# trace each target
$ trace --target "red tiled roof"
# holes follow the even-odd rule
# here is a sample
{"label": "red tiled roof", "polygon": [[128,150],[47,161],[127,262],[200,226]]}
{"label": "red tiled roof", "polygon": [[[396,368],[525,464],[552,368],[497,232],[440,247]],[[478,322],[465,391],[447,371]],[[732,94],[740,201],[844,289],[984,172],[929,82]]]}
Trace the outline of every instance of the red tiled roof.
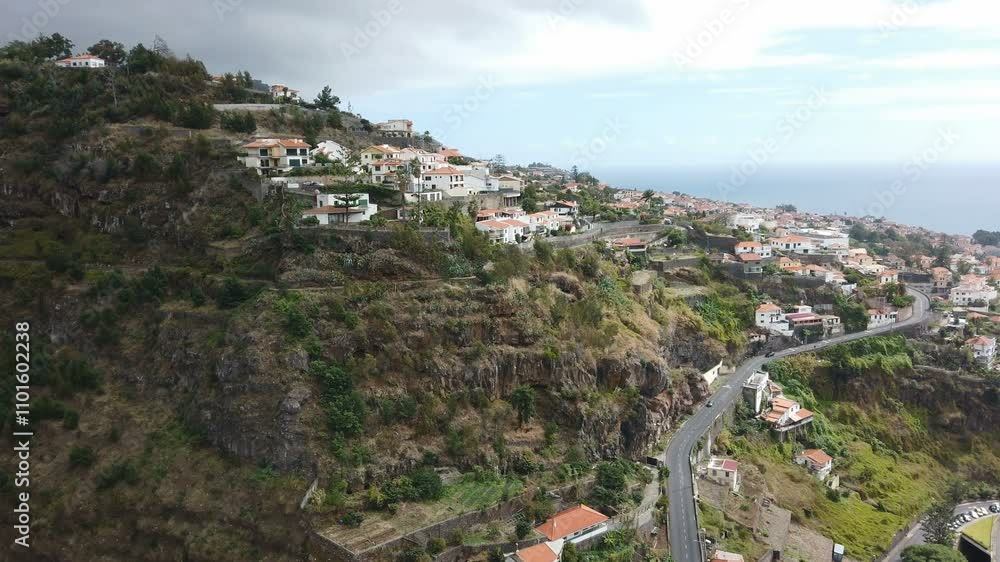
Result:
{"label": "red tiled roof", "polygon": [[608,520],[608,517],[593,509],[581,504],[558,513],[535,529],[550,540],[558,540],[578,531],[597,525]]}
{"label": "red tiled roof", "polygon": [[763,260],[760,255],[752,253],[743,253],[738,256],[741,261],[746,262],[759,262]]}
{"label": "red tiled roof", "polygon": [[464,172],[460,171],[453,167],[445,167],[436,169],[425,172],[423,172],[423,175],[464,175]]}
{"label": "red tiled roof", "polygon": [[806,458],[813,464],[820,467],[832,462],[833,461],[832,457],[820,449],[810,449],[804,451],[801,456]]}
{"label": "red tiled roof", "polygon": [[519,550],[516,553],[517,558],[524,562],[554,562],[560,558],[545,542],[531,547]]}
{"label": "red tiled roof", "polygon": [[268,148],[276,146],[281,146],[285,148],[309,148],[310,145],[299,139],[259,139],[243,145],[243,148]]}
{"label": "red tiled roof", "polygon": [[89,54],[82,54],[80,55],[76,55],[59,60],[58,62],[66,62],[76,60],[89,60],[93,59],[104,60],[100,57]]}
{"label": "red tiled roof", "polygon": [[772,303],[766,303],[759,306],[756,310],[758,313],[763,312],[779,312],[782,310],[779,306]]}

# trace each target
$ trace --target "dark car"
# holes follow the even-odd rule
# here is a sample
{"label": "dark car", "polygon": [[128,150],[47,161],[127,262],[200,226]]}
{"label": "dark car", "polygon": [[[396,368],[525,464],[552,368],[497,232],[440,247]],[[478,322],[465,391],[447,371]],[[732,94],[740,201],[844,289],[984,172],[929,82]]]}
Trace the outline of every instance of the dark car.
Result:
{"label": "dark car", "polygon": [[709,400],[706,404],[707,407],[712,407],[714,406],[714,402],[713,400]]}
{"label": "dark car", "polygon": [[765,357],[767,357],[769,358],[774,356],[776,352],[772,351],[765,353]]}

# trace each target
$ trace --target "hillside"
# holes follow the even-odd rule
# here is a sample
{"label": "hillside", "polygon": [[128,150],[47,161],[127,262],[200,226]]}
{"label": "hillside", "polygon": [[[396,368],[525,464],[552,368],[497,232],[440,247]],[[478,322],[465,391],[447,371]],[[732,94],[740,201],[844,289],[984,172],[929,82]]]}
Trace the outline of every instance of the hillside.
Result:
{"label": "hillside", "polygon": [[[928,366],[937,351],[934,343],[895,336],[878,337],[772,363],[767,368],[788,394],[817,415],[815,420],[796,441],[776,442],[751,421],[740,422],[718,439],[720,448],[751,465],[743,474],[746,494],[760,493],[773,498],[778,505],[791,511],[793,523],[808,527],[845,545],[852,558],[867,559],[882,553],[898,530],[920,516],[933,502],[996,497],[1000,488],[1000,435],[996,431],[1000,402],[996,381]],[[790,461],[794,453],[811,448],[823,449],[834,458],[834,472],[839,478],[839,490],[831,490]]]}
{"label": "hillside", "polygon": [[[441,209],[447,227],[431,234],[404,223],[358,232],[300,228],[296,202],[280,193],[257,199],[258,178],[235,159],[246,134],[223,129],[211,103],[225,100],[200,63],[133,49],[127,71],[58,69],[48,61],[60,51],[41,40],[0,51],[0,160],[3,228],[0,232],[0,301],[4,326],[30,321],[32,364],[32,551],[16,553],[19,560],[304,560],[316,552],[312,530],[330,535],[376,519],[397,527],[409,509],[429,513],[471,481],[509,482],[493,501],[517,491],[548,489],[587,474],[598,459],[640,459],[708,392],[698,373],[740,349],[727,303],[741,296],[728,293],[695,310],[659,279],[641,296],[629,285],[633,267],[602,246],[556,251],[541,242],[532,254],[489,245],[460,208]],[[260,123],[274,134],[309,134],[362,147],[369,137],[344,130],[330,116],[304,129],[296,109],[264,116]],[[13,379],[6,378],[0,420],[8,446],[13,422]],[[0,458],[0,495],[13,502],[13,457]],[[4,331],[3,365],[13,373],[13,331]],[[608,494],[607,507],[626,509],[632,499]],[[304,510],[299,504],[314,481],[318,489]],[[10,512],[0,535],[12,542]]]}

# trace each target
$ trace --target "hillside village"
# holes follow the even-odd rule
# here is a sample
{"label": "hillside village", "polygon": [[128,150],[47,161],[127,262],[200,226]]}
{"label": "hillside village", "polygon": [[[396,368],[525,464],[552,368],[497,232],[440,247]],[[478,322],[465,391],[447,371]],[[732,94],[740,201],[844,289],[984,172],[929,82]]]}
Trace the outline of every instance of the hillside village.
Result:
{"label": "hillside village", "polygon": [[[360,240],[404,225],[417,233],[449,238],[458,221],[468,221],[488,247],[552,260],[553,250],[585,249],[604,259],[591,269],[621,273],[625,282],[599,280],[599,291],[627,312],[633,298],[654,312],[660,300],[702,320],[684,319],[718,340],[707,363],[686,356],[657,394],[688,377],[699,393],[728,383],[728,372],[744,358],[891,326],[913,316],[912,288],[930,296],[935,313],[928,338],[954,368],[989,381],[997,376],[996,345],[1000,330],[1000,246],[980,243],[972,236],[944,235],[882,219],[801,213],[792,206],[760,208],[684,194],[610,185],[579,169],[565,170],[543,163],[516,165],[498,155],[484,159],[438,143],[405,117],[376,123],[339,109],[339,100],[327,89],[311,103],[286,84],[265,84],[243,72],[206,77],[214,101],[205,107],[207,126],[184,126],[182,132],[207,131],[249,178],[234,189],[289,203],[295,235],[357,234]],[[597,463],[580,458],[574,443],[561,443],[555,424],[529,426],[536,413],[533,390],[522,384],[510,396],[524,440],[545,440],[545,455],[565,449],[558,476],[538,476],[536,495],[519,504],[526,485],[515,476],[437,466],[435,454],[428,451],[378,486],[372,474],[319,487],[313,482],[298,508],[316,510],[326,555],[338,560],[375,559],[389,552],[407,561],[426,560],[449,549],[453,556],[495,562],[578,562],[588,550],[612,549],[635,538],[635,528],[652,548],[663,549],[666,496],[661,493],[670,474],[657,462],[635,463],[608,454]],[[847,497],[836,451],[814,445],[813,428],[829,424],[784,365],[771,364],[755,371],[743,385],[733,419],[742,432],[789,452],[781,461],[820,483],[835,498]],[[745,463],[710,438],[701,454],[697,478],[705,483],[705,504],[736,513],[732,502],[754,503],[754,514],[771,507],[760,487],[744,486]],[[444,486],[490,492],[439,512],[419,511],[429,519],[400,521],[399,503],[442,501]],[[438,279],[400,269],[391,272],[394,285],[427,283],[428,290],[414,299],[424,304],[455,288]],[[66,72],[106,72],[120,63],[90,53],[54,60]],[[561,294],[552,302],[585,302],[580,282],[567,273],[550,273]],[[324,392],[339,399],[345,383],[335,380],[337,370],[314,362],[305,367],[330,385]],[[715,533],[711,561],[752,560],[722,547],[730,533],[707,524]],[[560,341],[551,337],[540,343],[525,335],[525,345],[544,344],[547,364],[562,376]],[[449,453],[478,444],[456,424],[441,439]],[[531,301],[520,294],[509,299],[493,296],[522,325]],[[527,452],[509,461],[518,475],[530,475],[542,461]],[[351,368],[371,370],[378,337],[362,334],[369,346]],[[299,318],[284,285],[267,288],[292,320]],[[423,317],[407,339],[425,346],[435,333]],[[453,278],[472,282],[487,278],[500,259]],[[385,298],[379,285],[371,293],[348,293],[351,305]],[[368,321],[341,307],[334,321],[355,327]],[[382,413],[387,420],[417,406],[401,398]],[[639,396],[616,391],[609,400],[633,408]],[[599,392],[579,391],[582,400],[592,400],[595,419],[601,412]],[[446,328],[460,341],[472,328],[457,321]],[[486,352],[470,345],[462,361],[480,360]],[[502,432],[492,445],[498,457],[508,454]],[[720,304],[727,298],[740,302],[737,316]],[[610,329],[600,335],[601,342],[621,342]],[[224,243],[242,243],[243,233],[233,233]],[[324,286],[304,286],[301,293],[324,292]],[[340,441],[337,455],[351,455]],[[402,312],[391,309],[375,322]],[[734,297],[718,286],[732,285]],[[281,409],[299,407],[290,399]],[[440,411],[452,407],[437,400]]]}

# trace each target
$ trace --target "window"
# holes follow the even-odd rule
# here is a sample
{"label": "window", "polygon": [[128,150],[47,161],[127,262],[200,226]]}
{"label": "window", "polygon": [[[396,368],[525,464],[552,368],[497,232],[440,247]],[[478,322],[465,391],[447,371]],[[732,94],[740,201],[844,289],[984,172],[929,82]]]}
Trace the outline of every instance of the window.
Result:
{"label": "window", "polygon": [[289,159],[289,166],[294,167],[298,167],[302,164],[301,163],[300,159]]}
{"label": "window", "polygon": [[259,149],[259,155],[262,156],[267,156],[270,154],[269,153],[268,149],[264,148],[260,148],[262,149]]}

